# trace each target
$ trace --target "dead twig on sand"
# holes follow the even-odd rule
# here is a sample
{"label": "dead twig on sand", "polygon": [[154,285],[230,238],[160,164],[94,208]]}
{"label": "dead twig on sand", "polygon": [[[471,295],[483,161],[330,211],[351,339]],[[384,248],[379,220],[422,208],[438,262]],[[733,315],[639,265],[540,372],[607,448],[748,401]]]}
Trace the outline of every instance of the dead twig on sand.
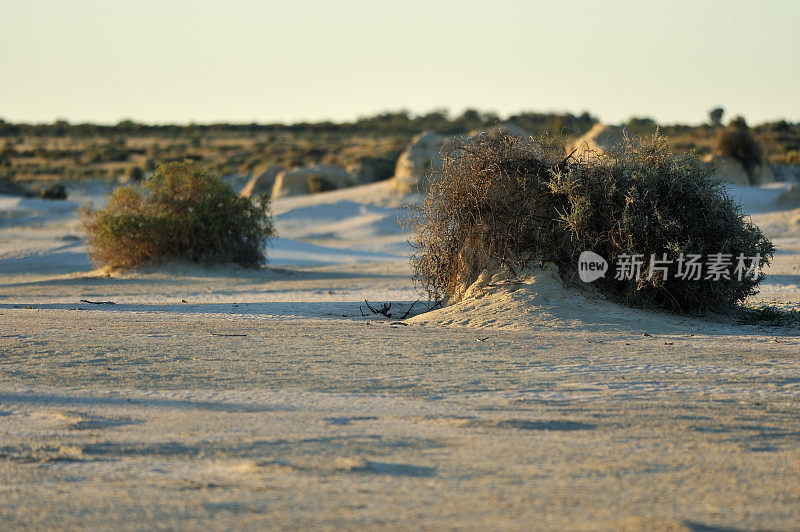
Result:
{"label": "dead twig on sand", "polygon": [[[377,314],[382,315],[388,318],[392,318],[392,311],[391,313],[392,303],[382,303],[379,309],[373,306],[365,299],[365,303],[369,311],[373,314]],[[401,321],[410,316],[413,309],[418,304],[420,300],[417,300],[413,302],[402,316],[397,319]],[[368,317],[370,314],[364,312],[363,307],[359,307],[362,317]]]}
{"label": "dead twig on sand", "polygon": [[92,301],[84,299],[81,299],[80,302],[83,303],[98,305],[114,305],[117,303],[110,301]]}
{"label": "dead twig on sand", "polygon": [[[393,318],[391,310],[393,303],[382,303],[379,309],[369,303],[366,299],[365,303],[370,313],[365,312],[363,306],[358,306],[362,317],[368,317],[372,314],[382,315],[388,318]],[[394,319],[397,319],[390,324],[392,325],[409,325],[401,322],[412,315],[412,311],[420,301],[419,299],[412,303],[402,316]],[[443,301],[437,301],[427,305],[426,308],[417,314],[423,313],[441,307]]]}
{"label": "dead twig on sand", "polygon": [[[377,309],[371,306],[365,298],[365,303],[368,309],[374,314],[379,314],[389,318],[393,317],[390,311],[392,303],[383,303],[380,309]],[[363,316],[363,310],[362,313]]]}
{"label": "dead twig on sand", "polygon": [[218,333],[211,331],[209,331],[211,335],[221,337],[246,337],[247,335],[248,334],[232,333]]}
{"label": "dead twig on sand", "polygon": [[415,305],[420,301],[418,300],[415,301],[415,302],[411,304],[411,305],[404,315],[399,319],[402,320],[403,320],[407,318],[410,314]]}

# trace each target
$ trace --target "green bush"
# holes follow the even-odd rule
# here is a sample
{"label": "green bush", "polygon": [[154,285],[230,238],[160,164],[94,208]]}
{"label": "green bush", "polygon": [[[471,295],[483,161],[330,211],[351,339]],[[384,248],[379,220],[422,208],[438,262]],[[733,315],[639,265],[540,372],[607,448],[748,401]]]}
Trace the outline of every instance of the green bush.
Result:
{"label": "green bush", "polygon": [[637,279],[614,280],[615,261],[625,253],[677,260],[679,254],[726,254],[762,257],[759,267],[768,263],[774,250],[770,241],[746,219],[739,206],[729,196],[723,183],[693,156],[673,156],[663,136],[628,142],[624,147],[601,154],[563,159],[563,149],[501,134],[495,137],[485,136],[467,144],[453,147],[445,157],[442,179],[433,185],[430,195],[410,222],[416,233],[412,263],[415,278],[433,299],[457,300],[484,269],[505,269],[513,273],[537,263],[554,262],[567,282],[576,277],[580,252],[595,251],[609,262],[610,273],[594,283],[600,291],[623,303],[691,314],[724,309],[754,293],[761,278],[692,281],[675,278],[677,265],[673,262],[665,280],[660,272],[650,276],[645,266]]}
{"label": "green bush", "polygon": [[119,268],[155,263],[170,259],[183,259],[196,262],[211,263],[231,262],[254,267],[265,263],[264,249],[266,240],[274,234],[268,200],[241,197],[217,177],[211,176],[190,160],[159,165],[153,175],[140,186],[135,185],[117,188],[103,210],[83,209],[83,222],[88,236],[89,256],[96,264]]}

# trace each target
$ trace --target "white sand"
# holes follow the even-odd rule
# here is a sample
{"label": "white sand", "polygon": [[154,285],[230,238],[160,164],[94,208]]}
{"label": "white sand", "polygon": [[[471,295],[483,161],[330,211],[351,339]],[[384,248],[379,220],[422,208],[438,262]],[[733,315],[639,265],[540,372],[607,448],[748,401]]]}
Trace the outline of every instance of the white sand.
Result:
{"label": "white sand", "polygon": [[[270,251],[270,270],[172,265],[110,276],[92,270],[74,209],[87,198],[102,201],[102,190],[90,187],[69,203],[0,198],[0,528],[185,529],[278,528],[655,529],[795,529],[800,519],[800,339],[796,329],[745,326],[636,311],[561,288],[546,272],[535,273],[525,285],[484,290],[482,296],[393,325],[386,318],[362,317],[363,301],[392,302],[401,315],[418,296],[410,282],[405,238],[395,223],[401,203],[380,184],[274,202],[281,236]],[[800,210],[775,210],[780,187],[733,189],[780,248],[759,299],[800,304]],[[116,302],[112,306],[80,303],[81,299]]]}

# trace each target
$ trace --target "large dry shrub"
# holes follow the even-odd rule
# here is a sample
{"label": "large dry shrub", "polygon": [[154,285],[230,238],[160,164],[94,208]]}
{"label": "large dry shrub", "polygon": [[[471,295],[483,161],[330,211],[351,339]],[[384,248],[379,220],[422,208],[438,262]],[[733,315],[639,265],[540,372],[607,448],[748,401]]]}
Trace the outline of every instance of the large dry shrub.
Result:
{"label": "large dry shrub", "polygon": [[637,254],[677,260],[679,254],[721,254],[761,256],[760,267],[768,263],[774,249],[770,241],[745,216],[728,194],[724,184],[693,156],[673,156],[664,137],[655,136],[641,141],[628,141],[624,147],[601,154],[585,153],[580,157],[563,159],[563,153],[535,141],[498,135],[451,147],[445,158],[442,179],[433,184],[430,195],[410,223],[416,231],[412,261],[415,280],[434,298],[459,299],[465,288],[485,269],[505,269],[514,272],[538,262],[555,261],[567,283],[577,275],[577,258],[583,250],[594,251],[608,260],[611,272],[595,283],[599,290],[620,301],[634,305],[693,313],[727,307],[754,293],[760,279],[696,280],[675,279],[677,264],[673,262],[666,280],[658,272],[649,279],[646,266],[637,280],[614,280],[614,265],[621,254]]}
{"label": "large dry shrub", "polygon": [[247,266],[257,266],[265,262],[264,249],[266,241],[274,232],[267,200],[241,197],[217,177],[208,174],[194,162],[184,161],[160,165],[151,177],[140,186],[135,185],[118,188],[110,198],[107,206],[102,210],[83,209],[83,222],[88,236],[89,254],[92,261],[100,265],[122,268],[174,259],[181,259],[206,263],[232,262]]}
{"label": "large dry shrub", "polygon": [[409,220],[414,233],[412,263],[415,280],[426,290],[432,299],[457,299],[483,269],[499,267],[516,270],[525,266],[533,255],[548,258],[550,250],[556,249],[561,239],[556,199],[550,190],[550,180],[559,163],[553,152],[541,144],[504,134],[481,136],[465,144],[455,144],[444,147],[442,177],[433,181],[427,198],[419,210]]}

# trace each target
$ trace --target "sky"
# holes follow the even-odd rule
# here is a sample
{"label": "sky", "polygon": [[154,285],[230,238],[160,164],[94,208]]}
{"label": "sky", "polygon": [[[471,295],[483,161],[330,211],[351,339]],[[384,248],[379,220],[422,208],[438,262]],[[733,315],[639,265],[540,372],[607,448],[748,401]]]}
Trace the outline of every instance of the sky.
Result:
{"label": "sky", "polygon": [[445,108],[457,115],[467,107],[506,115],[522,111],[590,112],[607,123],[620,123],[633,116],[653,118],[662,123],[701,123],[712,107],[723,106],[729,118],[740,113],[752,124],[780,118],[800,122],[800,0],[674,0],[668,1],[624,0],[457,0],[333,0],[227,1],[203,0],[0,0],[0,117],[8,121],[43,122],[55,121],[114,123],[125,118],[148,123],[341,121],[404,108],[415,114]]}

